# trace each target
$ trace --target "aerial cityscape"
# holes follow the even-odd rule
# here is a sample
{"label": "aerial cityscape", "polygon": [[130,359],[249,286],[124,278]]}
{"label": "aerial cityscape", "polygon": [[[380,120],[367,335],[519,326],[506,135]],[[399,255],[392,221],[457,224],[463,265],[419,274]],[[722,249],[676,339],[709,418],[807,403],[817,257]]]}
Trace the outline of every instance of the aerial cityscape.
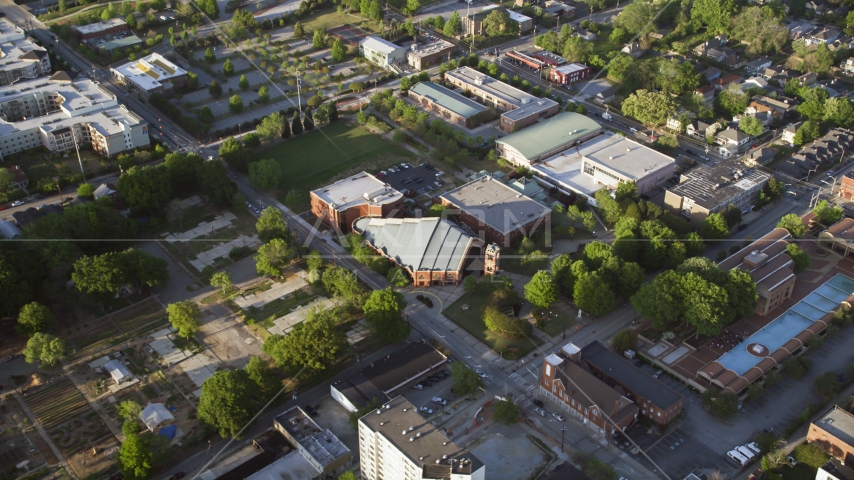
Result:
{"label": "aerial cityscape", "polygon": [[854,207],[854,2],[838,0],[167,0],[0,0],[0,480],[412,480],[854,480]]}

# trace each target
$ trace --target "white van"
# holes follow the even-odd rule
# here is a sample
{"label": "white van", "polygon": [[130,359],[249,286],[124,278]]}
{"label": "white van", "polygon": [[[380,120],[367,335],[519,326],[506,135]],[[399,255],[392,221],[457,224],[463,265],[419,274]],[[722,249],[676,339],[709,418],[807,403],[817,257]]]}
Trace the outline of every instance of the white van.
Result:
{"label": "white van", "polygon": [[749,460],[748,461],[752,460],[756,455],[752,450],[745,446],[738,446],[740,447],[736,447],[736,450]]}
{"label": "white van", "polygon": [[736,450],[732,450],[727,453],[727,456],[741,465],[746,465],[748,461],[748,459],[743,455]]}
{"label": "white van", "polygon": [[745,446],[758,455],[762,453],[758,446],[755,442],[751,442],[746,445]]}

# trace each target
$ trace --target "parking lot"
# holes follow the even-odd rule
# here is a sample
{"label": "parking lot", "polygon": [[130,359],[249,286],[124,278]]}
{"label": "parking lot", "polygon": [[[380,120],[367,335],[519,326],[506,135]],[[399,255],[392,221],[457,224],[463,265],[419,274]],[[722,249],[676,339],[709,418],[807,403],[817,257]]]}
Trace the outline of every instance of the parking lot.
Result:
{"label": "parking lot", "polygon": [[[449,416],[454,404],[454,399],[456,396],[451,393],[451,389],[453,382],[450,376],[450,371],[444,368],[440,368],[434,373],[420,377],[414,381],[404,386],[400,392],[414,405],[419,409],[419,413],[426,418],[442,413],[443,406],[433,402],[432,398],[436,396],[448,401],[444,408]],[[448,375],[444,378],[437,381],[428,380],[428,377],[444,370]],[[415,388],[415,385],[421,383],[422,389]],[[426,407],[429,411],[421,410]]]}
{"label": "parking lot", "polygon": [[428,164],[423,163],[418,166],[406,164],[409,168],[398,166],[396,172],[390,169],[378,172],[377,176],[394,188],[399,191],[407,190],[415,193],[421,195],[428,193],[445,185],[445,182],[441,178],[443,172]]}

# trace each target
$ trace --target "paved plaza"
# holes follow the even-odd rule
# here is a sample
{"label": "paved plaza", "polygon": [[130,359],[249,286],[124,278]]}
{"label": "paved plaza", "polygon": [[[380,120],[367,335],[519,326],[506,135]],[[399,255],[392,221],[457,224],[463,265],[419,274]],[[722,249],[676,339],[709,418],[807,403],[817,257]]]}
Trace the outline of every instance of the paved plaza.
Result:
{"label": "paved plaza", "polygon": [[273,301],[283,297],[308,285],[306,280],[307,274],[304,270],[299,270],[296,274],[283,283],[274,283],[272,287],[268,290],[254,294],[246,295],[239,295],[234,298],[235,303],[243,309],[247,309],[251,307],[259,308]]}
{"label": "paved plaza", "polygon": [[203,222],[191,230],[181,233],[170,233],[165,236],[165,240],[170,243],[183,240],[191,240],[206,235],[210,234],[222,228],[231,227],[232,221],[237,218],[232,212],[227,211],[219,215],[209,222]]}
{"label": "paved plaza", "polygon": [[294,326],[305,321],[308,313],[314,306],[321,310],[325,310],[333,308],[338,302],[324,297],[319,297],[307,304],[296,307],[296,309],[290,313],[274,320],[274,325],[267,330],[272,334],[281,335],[287,335],[292,330]]}

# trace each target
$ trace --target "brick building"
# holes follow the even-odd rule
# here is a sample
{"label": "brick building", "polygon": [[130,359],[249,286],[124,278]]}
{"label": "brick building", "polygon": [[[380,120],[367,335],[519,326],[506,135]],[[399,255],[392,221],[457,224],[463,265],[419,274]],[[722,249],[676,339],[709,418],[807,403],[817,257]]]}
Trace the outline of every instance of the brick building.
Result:
{"label": "brick building", "polygon": [[550,78],[552,82],[565,85],[574,83],[585,79],[589,77],[591,73],[590,67],[577,63],[572,63],[570,64],[562,65],[551,69],[550,74]]}
{"label": "brick building", "polygon": [[484,268],[483,255],[483,242],[467,233],[447,220],[439,217],[409,218],[401,219],[364,217],[353,222],[353,231],[363,236],[367,244],[377,253],[388,258],[393,264],[401,267],[409,274],[416,286],[447,285],[459,285],[467,269],[481,272]]}
{"label": "brick building", "polygon": [[618,431],[625,431],[638,416],[639,408],[634,402],[599,378],[595,376],[585,364],[576,360],[581,350],[571,343],[561,349],[560,354],[550,354],[544,359],[539,388],[539,393],[558,408],[578,419],[581,423],[609,439]]}
{"label": "brick building", "polygon": [[791,236],[785,228],[776,228],[767,234],[719,263],[720,267],[725,270],[740,269],[750,273],[755,283],[760,298],[755,311],[757,315],[766,315],[772,310],[780,306],[783,302],[791,297],[796,278],[793,270],[794,264],[786,249]]}
{"label": "brick building", "polygon": [[434,202],[440,203],[456,210],[446,212],[466,226],[482,240],[500,247],[509,247],[523,236],[530,236],[542,227],[550,225],[551,211],[548,207],[518,192],[509,186],[487,175],[479,178],[434,198]]}
{"label": "brick building", "polygon": [[336,232],[346,233],[350,231],[353,223],[358,218],[367,216],[380,217],[397,217],[402,216],[403,203],[403,195],[367,172],[362,172],[338,181],[328,186],[310,192],[312,214],[331,227]]}
{"label": "brick building", "polygon": [[818,418],[810,424],[807,435],[807,442],[817,445],[835,458],[849,465],[854,461],[854,415],[834,404]]}
{"label": "brick building", "polygon": [[476,125],[478,115],[488,110],[484,106],[438,84],[430,82],[420,82],[409,90],[408,96],[427,110],[432,110],[450,122],[470,128]]}
{"label": "brick building", "polygon": [[845,199],[849,200],[854,201],[854,171],[846,173],[841,179],[840,184],[839,196]]}
{"label": "brick building", "polygon": [[456,45],[441,39],[423,44],[414,44],[407,52],[406,56],[408,64],[416,70],[421,71],[440,64],[444,61],[447,61],[456,49]]}
{"label": "brick building", "polygon": [[96,23],[82,26],[76,26],[72,27],[73,35],[85,43],[90,44],[94,43],[103,38],[116,36],[130,31],[128,24],[124,20],[117,18],[113,18],[107,21],[100,21]]}
{"label": "brick building", "polygon": [[592,342],[580,349],[576,362],[584,362],[593,374],[609,385],[622,388],[628,398],[634,402],[640,410],[640,414],[647,416],[652,422],[660,426],[665,426],[682,413],[684,401],[684,397],[674,391],[633,364],[621,355],[607,348],[604,344],[597,340]]}

